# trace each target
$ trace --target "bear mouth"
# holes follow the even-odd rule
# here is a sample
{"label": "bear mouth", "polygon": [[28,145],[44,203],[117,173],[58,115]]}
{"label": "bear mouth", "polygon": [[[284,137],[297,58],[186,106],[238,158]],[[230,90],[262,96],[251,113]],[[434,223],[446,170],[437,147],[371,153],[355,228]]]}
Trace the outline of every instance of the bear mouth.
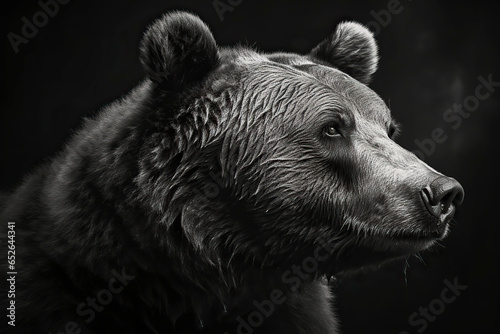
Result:
{"label": "bear mouth", "polygon": [[419,230],[409,231],[403,231],[389,236],[385,236],[386,238],[391,239],[398,242],[419,243],[423,242],[436,241],[445,238],[448,233],[449,229],[449,221],[435,221],[435,220],[428,223],[428,225],[435,227],[431,229],[427,228]]}
{"label": "bear mouth", "polygon": [[388,257],[401,255],[408,255],[426,249],[435,244],[435,242],[441,240],[447,236],[451,219],[453,217],[454,207],[453,205],[449,208],[447,216],[435,217],[422,212],[416,220],[406,221],[404,223],[394,224],[400,227],[393,229],[381,227],[380,229],[370,228],[366,228],[366,224],[357,231],[351,230],[351,237],[355,245],[360,245],[374,252],[385,253]]}
{"label": "bear mouth", "polygon": [[448,222],[439,222],[435,221],[425,221],[426,228],[409,230],[391,231],[372,231],[368,232],[361,238],[354,238],[344,249],[335,262],[332,269],[329,273],[334,275],[356,271],[360,268],[365,267],[376,266],[415,254],[435,246],[437,241],[445,237],[449,229]]}
{"label": "bear mouth", "polygon": [[445,232],[436,231],[431,233],[425,232],[409,232],[393,235],[386,235],[388,236],[380,235],[374,236],[370,243],[372,243],[375,250],[390,253],[394,252],[397,253],[413,253],[427,248],[443,237]]}
{"label": "bear mouth", "polygon": [[343,254],[339,258],[330,274],[335,275],[358,271],[361,268],[381,265],[385,263],[400,259],[430,248],[436,244],[437,238],[435,233],[412,233],[408,232],[397,235],[373,235],[369,236],[364,241],[349,249]]}
{"label": "bear mouth", "polygon": [[[437,218],[433,217],[423,222],[420,228],[405,229],[387,234],[377,233],[373,234],[373,240],[377,248],[382,248],[407,250],[412,253],[428,248],[436,242],[445,238],[449,231],[449,224],[453,215],[452,213],[451,216]],[[377,243],[383,246],[381,247],[377,247]],[[452,211],[451,207],[449,211]]]}
{"label": "bear mouth", "polygon": [[451,204],[439,215],[434,215],[426,209],[421,211],[426,212],[418,219],[420,222],[419,227],[408,229],[403,229],[386,234],[378,233],[374,233],[376,237],[381,237],[388,241],[412,244],[418,247],[419,244],[424,243],[433,242],[444,239],[448,235],[450,224],[454,216],[456,209],[455,204]]}

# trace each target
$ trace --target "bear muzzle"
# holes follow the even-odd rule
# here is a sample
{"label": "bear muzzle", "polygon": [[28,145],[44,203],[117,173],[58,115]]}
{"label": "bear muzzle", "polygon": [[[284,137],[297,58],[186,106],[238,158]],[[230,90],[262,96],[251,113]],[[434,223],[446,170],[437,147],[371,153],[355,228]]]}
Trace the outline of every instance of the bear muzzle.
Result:
{"label": "bear muzzle", "polygon": [[447,222],[453,218],[455,211],[455,207],[461,204],[464,198],[464,191],[460,183],[453,178],[444,176],[440,176],[435,179],[428,185],[421,190],[420,194],[425,206],[430,214],[440,220],[440,222]]}

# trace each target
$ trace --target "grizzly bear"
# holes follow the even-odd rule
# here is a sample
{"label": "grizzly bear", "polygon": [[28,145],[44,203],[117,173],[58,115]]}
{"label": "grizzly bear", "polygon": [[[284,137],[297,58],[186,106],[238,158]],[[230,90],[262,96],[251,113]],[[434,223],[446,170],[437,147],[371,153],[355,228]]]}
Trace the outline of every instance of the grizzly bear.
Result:
{"label": "grizzly bear", "polygon": [[87,120],[58,155],[26,177],[22,184],[3,200],[1,216],[3,252],[11,251],[12,261],[2,265],[2,308],[9,310],[0,330],[24,333],[281,333],[325,334],[339,333],[327,282],[331,277],[424,250],[448,234],[449,222],[465,193],[458,182],[435,171],[393,141],[398,127],[384,101],[367,86],[378,65],[377,45],[371,32],[355,22],[340,23],[333,34],[305,55],[290,53],[260,53],[248,47],[218,47],[208,27],[197,16],[184,12],[170,12],[150,26],[142,39],[140,59],[147,73],[145,79],[125,97],[104,108],[95,118]]}

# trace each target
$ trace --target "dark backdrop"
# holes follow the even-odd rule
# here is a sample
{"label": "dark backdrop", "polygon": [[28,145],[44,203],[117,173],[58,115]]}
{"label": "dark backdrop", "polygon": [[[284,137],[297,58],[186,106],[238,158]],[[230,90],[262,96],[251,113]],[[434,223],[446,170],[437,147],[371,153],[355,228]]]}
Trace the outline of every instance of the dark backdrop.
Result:
{"label": "dark backdrop", "polygon": [[[337,22],[348,19],[366,23],[377,32],[381,58],[380,65],[372,86],[390,106],[394,115],[403,125],[404,131],[398,142],[409,150],[419,149],[415,140],[426,142],[435,128],[442,128],[446,139],[432,150],[429,145],[425,159],[432,167],[459,180],[466,190],[465,204],[459,209],[450,237],[436,251],[423,253],[425,264],[416,258],[410,258],[405,276],[404,261],[395,262],[376,271],[363,272],[338,282],[336,304],[344,333],[416,333],[423,330],[422,317],[417,316],[418,326],[412,325],[408,319],[411,314],[430,306],[438,315],[428,319],[425,333],[494,333],[498,328],[498,253],[496,243],[498,236],[498,180],[497,171],[500,88],[474,107],[474,96],[479,76],[500,82],[498,16],[493,3],[420,1],[403,0],[389,19],[382,11],[392,7],[392,1],[349,1],[231,0],[234,5],[220,16],[215,9],[213,1],[190,0],[106,1],[72,1],[62,6],[16,54],[8,39],[8,32],[21,34],[23,16],[31,20],[41,8],[37,1],[17,1],[2,4],[2,87],[0,132],[1,140],[0,190],[11,189],[35,166],[55,153],[81,122],[82,116],[93,115],[100,107],[127,92],[145,75],[138,61],[138,44],[142,33],[151,20],[172,9],[188,9],[199,15],[210,25],[220,45],[251,44],[264,51],[281,50],[307,52],[331,32]],[[460,126],[443,121],[444,113],[455,104],[467,102],[473,110]],[[455,300],[440,310],[441,293],[446,286],[445,280],[468,286]],[[373,24],[377,15],[382,23]]]}

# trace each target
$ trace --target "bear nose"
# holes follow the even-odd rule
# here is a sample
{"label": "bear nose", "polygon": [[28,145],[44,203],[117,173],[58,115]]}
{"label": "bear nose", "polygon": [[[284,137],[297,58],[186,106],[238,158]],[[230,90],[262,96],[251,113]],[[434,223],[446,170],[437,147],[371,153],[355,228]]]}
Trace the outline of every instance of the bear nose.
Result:
{"label": "bear nose", "polygon": [[[452,178],[444,176],[440,176],[432,181],[430,184],[421,190],[421,195],[425,205],[429,212],[435,217],[439,218],[447,214],[452,204],[456,206],[460,205],[463,201],[464,197],[464,191],[459,182]],[[449,216],[453,215],[452,211]]]}

